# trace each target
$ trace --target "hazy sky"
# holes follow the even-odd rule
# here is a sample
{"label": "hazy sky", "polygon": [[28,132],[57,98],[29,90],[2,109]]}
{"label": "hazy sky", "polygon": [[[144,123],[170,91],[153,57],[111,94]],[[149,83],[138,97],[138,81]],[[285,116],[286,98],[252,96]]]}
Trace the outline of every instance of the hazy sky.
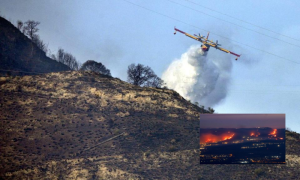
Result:
{"label": "hazy sky", "polygon": [[285,115],[283,114],[210,114],[206,115],[200,115],[200,127],[203,128],[246,128],[265,127],[275,128],[277,129],[281,128],[285,128]]}
{"label": "hazy sky", "polygon": [[[207,58],[223,58],[227,61],[229,55],[233,64],[230,82],[229,91],[225,99],[217,105],[213,107],[217,113],[281,113],[286,114],[286,126],[300,133],[300,122],[298,115],[300,108],[300,83],[299,79],[300,67],[300,61],[298,54],[300,50],[300,0],[245,0],[241,1],[233,0],[212,0],[206,1],[192,0],[188,1],[182,0],[154,0],[150,1],[140,0],[89,0],[85,1],[77,0],[0,0],[0,14],[15,24],[19,20],[34,20],[42,22],[39,26],[41,39],[47,43],[54,54],[60,46],[72,54],[82,63],[90,59],[101,62],[110,69],[113,76],[126,81],[126,71],[129,64],[134,63],[139,63],[150,66],[160,77],[174,60],[178,58],[192,46],[200,43],[181,34],[173,35],[174,26],[191,34],[198,33],[205,34],[210,31],[210,39],[218,39],[222,47],[242,55],[238,61],[234,61],[234,56],[212,49],[208,53]],[[191,1],[201,5],[194,5]],[[276,57],[280,56],[289,60]],[[128,3],[132,2],[138,6]],[[278,55],[273,56],[267,53]]]}

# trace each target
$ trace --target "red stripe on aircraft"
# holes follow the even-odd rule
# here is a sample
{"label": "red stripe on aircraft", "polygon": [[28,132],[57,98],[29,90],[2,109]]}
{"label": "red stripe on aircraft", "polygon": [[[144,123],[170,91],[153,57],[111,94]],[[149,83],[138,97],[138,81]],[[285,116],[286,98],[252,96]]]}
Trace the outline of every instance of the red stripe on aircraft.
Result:
{"label": "red stripe on aircraft", "polygon": [[240,55],[232,52],[229,53],[232,54],[238,57],[240,57]]}
{"label": "red stripe on aircraft", "polygon": [[176,28],[175,27],[175,31],[176,31],[180,32],[184,34],[186,33],[182,31]]}

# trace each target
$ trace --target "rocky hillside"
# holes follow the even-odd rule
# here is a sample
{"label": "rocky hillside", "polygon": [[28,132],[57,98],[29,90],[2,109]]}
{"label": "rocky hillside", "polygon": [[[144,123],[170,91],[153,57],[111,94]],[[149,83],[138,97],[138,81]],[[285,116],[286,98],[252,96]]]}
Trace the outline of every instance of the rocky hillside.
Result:
{"label": "rocky hillside", "polygon": [[287,132],[287,165],[199,165],[199,116],[207,111],[196,106],[187,101],[174,91],[165,89],[145,88],[132,85],[115,78],[88,72],[69,71],[64,72],[22,77],[0,77],[0,117],[1,121],[0,132],[0,179],[18,179],[22,178],[39,179],[46,177],[51,179],[204,179],[291,179],[300,176],[300,157],[299,133]]}
{"label": "rocky hillside", "polygon": [[[0,17],[0,75],[5,75],[8,71],[4,70],[11,70],[10,73],[14,75],[24,75],[40,73],[44,73],[64,71],[70,70],[68,66],[51,59],[46,56],[44,52],[37,47],[31,40],[17,29],[17,28],[4,18]],[[31,71],[33,73],[27,73]],[[21,71],[23,72],[16,72]]]}

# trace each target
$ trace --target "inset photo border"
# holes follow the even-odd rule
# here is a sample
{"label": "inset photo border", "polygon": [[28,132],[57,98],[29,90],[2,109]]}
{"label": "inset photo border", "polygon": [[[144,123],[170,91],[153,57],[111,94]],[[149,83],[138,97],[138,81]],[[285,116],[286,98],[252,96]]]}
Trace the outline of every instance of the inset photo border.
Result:
{"label": "inset photo border", "polygon": [[200,164],[285,164],[285,114],[200,114]]}

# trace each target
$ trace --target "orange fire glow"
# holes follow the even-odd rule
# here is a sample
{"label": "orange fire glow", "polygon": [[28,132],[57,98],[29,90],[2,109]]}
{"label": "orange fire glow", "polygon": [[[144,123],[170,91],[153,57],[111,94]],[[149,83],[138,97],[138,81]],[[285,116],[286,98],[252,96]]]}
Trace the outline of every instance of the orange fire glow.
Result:
{"label": "orange fire glow", "polygon": [[233,133],[231,136],[227,136],[223,138],[223,140],[227,140],[232,139],[232,138],[234,135]]}
{"label": "orange fire glow", "polygon": [[252,132],[251,131],[250,136],[254,136],[257,137],[261,134],[258,132]]}
{"label": "orange fire glow", "polygon": [[231,134],[226,133],[221,135],[216,135],[209,133],[205,134],[202,134],[200,137],[200,142],[201,144],[212,143],[216,143],[220,141],[228,140],[232,139],[234,135],[233,133]]}
{"label": "orange fire glow", "polygon": [[275,129],[268,135],[274,135],[276,138],[277,130],[278,129]]}

